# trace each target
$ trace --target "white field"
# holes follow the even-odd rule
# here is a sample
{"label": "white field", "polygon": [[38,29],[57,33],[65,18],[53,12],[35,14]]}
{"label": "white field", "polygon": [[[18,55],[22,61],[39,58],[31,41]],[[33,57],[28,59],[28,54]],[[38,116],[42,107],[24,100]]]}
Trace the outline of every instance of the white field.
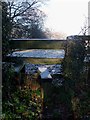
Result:
{"label": "white field", "polygon": [[65,54],[65,51],[63,50],[55,50],[49,49],[51,50],[41,49],[33,49],[31,50],[17,51],[12,53],[12,55],[9,54],[8,56],[15,57],[25,57],[38,58],[64,58]]}

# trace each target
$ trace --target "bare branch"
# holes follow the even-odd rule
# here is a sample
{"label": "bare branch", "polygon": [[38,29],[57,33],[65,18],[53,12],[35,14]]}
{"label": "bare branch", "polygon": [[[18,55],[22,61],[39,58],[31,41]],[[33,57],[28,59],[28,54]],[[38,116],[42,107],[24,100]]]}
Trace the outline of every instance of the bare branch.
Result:
{"label": "bare branch", "polygon": [[18,6],[20,7],[16,8],[13,14],[13,19],[16,14],[16,12],[23,6]]}
{"label": "bare branch", "polygon": [[22,14],[32,7],[32,6],[37,3],[39,2],[35,1],[31,4],[28,3],[29,6],[24,10],[23,11],[16,14],[17,10],[20,10],[18,9],[22,7],[20,5],[15,11],[13,17],[12,15],[12,19]]}

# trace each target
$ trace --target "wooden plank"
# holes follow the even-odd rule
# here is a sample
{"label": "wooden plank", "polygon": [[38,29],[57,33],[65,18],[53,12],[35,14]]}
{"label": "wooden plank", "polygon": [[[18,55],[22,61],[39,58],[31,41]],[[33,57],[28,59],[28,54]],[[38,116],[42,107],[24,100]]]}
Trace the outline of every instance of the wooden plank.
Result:
{"label": "wooden plank", "polygon": [[20,40],[22,39],[18,40],[20,39],[14,39],[16,40],[11,40],[11,42],[10,43],[13,49],[64,49],[66,47],[67,41],[68,40],[58,40],[56,39],[57,40],[53,39],[55,40],[48,39],[44,40],[42,39],[43,40],[39,39],[35,40],[37,39],[31,40],[33,39],[29,40],[31,39],[24,40],[26,39]]}
{"label": "wooden plank", "polygon": [[38,71],[40,72],[41,79],[52,79],[52,77],[49,72],[47,68],[45,67],[38,67]]}

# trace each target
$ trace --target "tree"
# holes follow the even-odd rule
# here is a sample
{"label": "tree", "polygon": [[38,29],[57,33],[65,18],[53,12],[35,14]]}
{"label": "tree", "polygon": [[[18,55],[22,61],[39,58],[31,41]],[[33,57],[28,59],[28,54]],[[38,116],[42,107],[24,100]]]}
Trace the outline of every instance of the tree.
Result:
{"label": "tree", "polygon": [[[41,28],[43,25],[43,18],[45,18],[45,14],[38,8],[46,1],[43,2],[42,0],[24,0],[23,2],[15,1],[8,1],[8,9],[10,20],[11,21],[13,26],[11,36],[12,37],[18,37],[19,34],[19,37],[27,37],[29,36],[30,38],[30,32],[32,28],[31,29],[32,25],[32,23],[34,23],[33,25],[36,26],[38,26],[38,29],[41,30],[42,30]],[[17,36],[15,36],[15,33],[18,33]],[[20,34],[21,33],[23,34]]]}
{"label": "tree", "polygon": [[[76,119],[80,119],[80,117],[84,118],[86,116],[90,116],[88,115],[89,111],[88,103],[89,101],[89,85],[87,85],[86,87],[86,76],[88,77],[87,73],[85,71],[85,65],[84,61],[85,53],[85,48],[83,39],[81,40],[77,39],[79,40],[72,41],[72,40],[70,41],[69,39],[68,43],[67,48],[68,46],[68,53],[65,58],[63,62],[64,75],[70,80],[70,84],[73,83],[70,87],[74,93],[74,97],[73,95],[71,99],[72,103],[72,106],[74,114],[74,117],[79,117]],[[87,83],[89,84],[89,82]]]}
{"label": "tree", "polygon": [[90,28],[90,26],[88,24],[88,20],[90,20],[90,18],[85,17],[85,20],[82,27],[81,28],[81,32],[80,30],[79,34],[83,33],[81,34],[86,35],[88,31]]}
{"label": "tree", "polygon": [[42,28],[43,27],[40,28],[38,24],[36,24],[32,23],[31,26],[30,31],[31,35],[30,33],[31,36],[29,37],[34,38],[47,38],[47,37]]}
{"label": "tree", "polygon": [[[43,31],[44,22],[45,14],[41,11],[39,9],[35,8],[36,9],[31,9],[27,10],[24,14],[19,17],[21,18],[18,18],[16,22],[15,21],[12,33],[12,37],[16,38],[19,37],[25,37],[23,38],[27,37],[32,38],[30,37],[34,38],[38,38],[42,37],[41,33],[44,34]],[[15,33],[17,33],[17,37],[16,34]],[[23,34],[20,34],[21,33]]]}
{"label": "tree", "polygon": [[[8,8],[9,15],[11,19],[12,22],[17,19],[17,17],[22,15],[30,9],[34,9],[41,5],[42,1],[40,0],[23,0],[21,3],[19,0],[15,1],[17,0],[10,0],[12,1],[8,0],[7,0]],[[29,15],[31,16],[33,14],[30,13]]]}

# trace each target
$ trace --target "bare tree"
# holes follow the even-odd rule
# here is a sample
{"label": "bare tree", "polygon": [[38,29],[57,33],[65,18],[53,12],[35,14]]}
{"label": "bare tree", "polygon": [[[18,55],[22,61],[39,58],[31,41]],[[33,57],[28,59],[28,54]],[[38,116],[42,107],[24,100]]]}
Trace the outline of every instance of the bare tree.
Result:
{"label": "bare tree", "polygon": [[88,27],[88,21],[90,18],[85,17],[85,21],[82,27],[81,28],[81,32],[80,30],[79,34],[83,33],[81,34],[86,35],[88,31],[88,30],[90,27],[89,25]]}
{"label": "bare tree", "polygon": [[9,17],[12,24],[12,32],[10,33],[14,34],[11,36],[15,35],[15,31],[17,33],[23,32],[25,36],[25,32],[29,34],[29,32],[28,32],[30,29],[32,23],[34,23],[33,26],[34,24],[41,28],[43,25],[43,19],[45,18],[45,14],[39,9],[40,6],[45,3],[46,0],[42,1],[44,0],[23,0],[22,2],[19,0],[15,1],[17,0],[7,0],[8,8]]}
{"label": "bare tree", "polygon": [[9,17],[10,17],[12,21],[17,17],[23,15],[26,11],[30,9],[39,7],[41,5],[42,1],[40,0],[23,0],[23,2],[22,2],[18,0],[17,1],[15,0],[7,0],[8,7]]}

